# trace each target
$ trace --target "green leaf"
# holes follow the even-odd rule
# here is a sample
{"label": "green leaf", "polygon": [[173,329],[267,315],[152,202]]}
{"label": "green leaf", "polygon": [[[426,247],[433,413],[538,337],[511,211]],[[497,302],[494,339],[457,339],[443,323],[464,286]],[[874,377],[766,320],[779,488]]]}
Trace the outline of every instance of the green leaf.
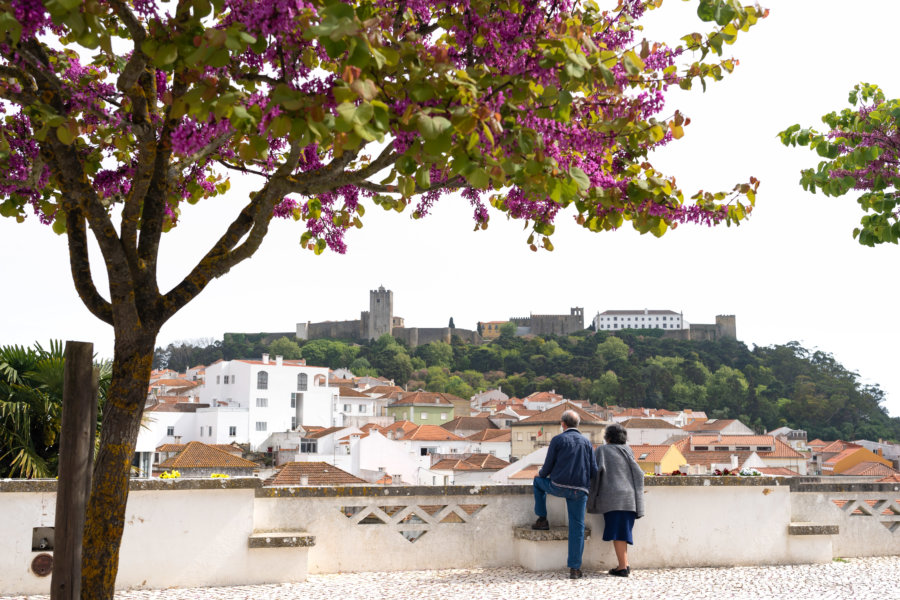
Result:
{"label": "green leaf", "polygon": [[417,120],[417,128],[424,139],[429,140],[435,139],[445,131],[451,127],[450,121],[443,117],[431,117],[424,114],[420,114]]}
{"label": "green leaf", "polygon": [[473,187],[479,189],[484,189],[488,187],[490,183],[490,177],[486,171],[479,167],[477,167],[465,175],[467,182]]}
{"label": "green leaf", "polygon": [[589,177],[585,174],[583,170],[577,167],[571,167],[569,170],[569,174],[572,179],[576,182],[580,190],[586,190],[590,188],[591,184]]}

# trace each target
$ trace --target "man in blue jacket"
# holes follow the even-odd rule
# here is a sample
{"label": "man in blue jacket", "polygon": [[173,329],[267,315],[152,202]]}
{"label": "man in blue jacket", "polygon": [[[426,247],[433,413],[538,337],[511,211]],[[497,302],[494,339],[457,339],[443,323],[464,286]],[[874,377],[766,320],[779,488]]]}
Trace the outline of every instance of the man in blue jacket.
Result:
{"label": "man in blue jacket", "polygon": [[562,433],[556,436],[551,440],[544,463],[533,483],[535,500],[535,512],[538,518],[532,528],[538,530],[548,530],[546,499],[547,493],[566,499],[568,518],[568,552],[567,565],[570,570],[570,579],[582,578],[581,568],[585,530],[585,509],[591,480],[598,470],[591,442],[576,429],[580,422],[579,416],[573,410],[567,410],[561,416]]}

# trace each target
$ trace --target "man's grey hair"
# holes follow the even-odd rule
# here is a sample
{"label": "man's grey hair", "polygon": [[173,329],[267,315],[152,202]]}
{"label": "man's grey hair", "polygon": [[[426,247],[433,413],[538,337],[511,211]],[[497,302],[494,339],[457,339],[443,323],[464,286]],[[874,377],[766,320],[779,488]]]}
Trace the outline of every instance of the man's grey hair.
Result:
{"label": "man's grey hair", "polygon": [[571,410],[566,410],[561,417],[561,421],[565,424],[567,428],[575,428],[579,425],[580,421],[580,417],[575,411]]}

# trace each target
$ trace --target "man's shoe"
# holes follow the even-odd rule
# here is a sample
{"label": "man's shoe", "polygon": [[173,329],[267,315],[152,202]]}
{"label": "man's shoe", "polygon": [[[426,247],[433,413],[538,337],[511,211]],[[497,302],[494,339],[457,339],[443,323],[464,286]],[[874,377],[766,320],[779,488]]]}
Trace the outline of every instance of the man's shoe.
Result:
{"label": "man's shoe", "polygon": [[546,517],[539,517],[536,521],[532,526],[532,530],[549,530],[550,526],[548,521]]}
{"label": "man's shoe", "polygon": [[608,574],[612,576],[625,577],[629,577],[631,571],[630,566],[625,567],[627,568],[622,569],[618,569],[614,568],[609,570]]}
{"label": "man's shoe", "polygon": [[583,577],[583,574],[581,570],[572,568],[570,570],[569,578],[572,579],[579,579]]}

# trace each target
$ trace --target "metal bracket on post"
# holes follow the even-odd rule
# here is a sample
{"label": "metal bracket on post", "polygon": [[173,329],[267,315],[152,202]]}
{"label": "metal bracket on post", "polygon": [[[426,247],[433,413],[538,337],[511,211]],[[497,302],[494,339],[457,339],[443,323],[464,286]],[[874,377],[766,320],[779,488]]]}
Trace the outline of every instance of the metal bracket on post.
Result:
{"label": "metal bracket on post", "polygon": [[51,600],[80,600],[81,594],[82,540],[84,531],[86,507],[90,495],[94,444],[98,406],[97,396],[98,386],[98,372],[93,366],[93,347],[91,343],[67,341],[65,349],[65,363],[62,412],[62,423],[59,447],[59,472],[56,503],[54,560],[51,582]]}

